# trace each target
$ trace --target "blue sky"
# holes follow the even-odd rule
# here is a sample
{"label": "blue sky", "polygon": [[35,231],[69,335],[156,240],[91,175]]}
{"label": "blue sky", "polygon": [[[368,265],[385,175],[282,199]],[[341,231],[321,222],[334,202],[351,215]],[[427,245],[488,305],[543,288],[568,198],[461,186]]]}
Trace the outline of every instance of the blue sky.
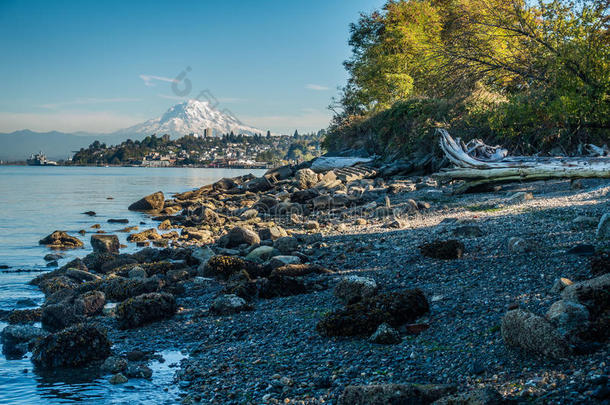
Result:
{"label": "blue sky", "polygon": [[[384,0],[226,1],[34,1],[0,0],[0,78],[0,133],[19,129],[103,132],[116,130],[160,115],[168,108],[182,99],[172,90],[172,82],[183,71],[191,83],[192,90],[182,100],[195,97],[206,89],[218,102],[218,108],[229,110],[244,123],[282,133],[316,130],[327,126],[331,113],[325,108],[347,78],[341,62],[349,55],[348,38],[349,23],[357,20],[360,11],[368,12],[383,5]],[[177,90],[185,89],[182,81]]]}

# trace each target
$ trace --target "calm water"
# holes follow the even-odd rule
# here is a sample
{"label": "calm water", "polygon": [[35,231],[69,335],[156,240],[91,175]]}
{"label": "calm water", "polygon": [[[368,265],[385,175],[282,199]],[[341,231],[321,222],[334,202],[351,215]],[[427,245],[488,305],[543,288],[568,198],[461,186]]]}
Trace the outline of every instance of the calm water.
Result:
{"label": "calm water", "polygon": [[[40,167],[0,166],[0,265],[10,266],[9,271],[17,269],[48,271],[43,256],[51,251],[38,244],[38,240],[56,230],[63,230],[85,241],[85,248],[66,252],[66,257],[59,261],[60,266],[75,257],[82,257],[90,251],[89,239],[94,230],[91,225],[100,224],[102,230],[111,233],[126,226],[138,226],[142,229],[154,226],[155,222],[142,214],[128,211],[127,206],[143,196],[161,190],[167,195],[193,189],[225,177],[232,177],[249,173],[260,175],[263,170],[162,168]],[[176,401],[177,388],[172,385],[173,368],[168,366],[181,358],[179,352],[165,352],[166,362],[151,365],[155,371],[152,382],[134,380],[120,386],[111,386],[105,379],[94,376],[81,376],[75,381],[74,376],[40,375],[33,371],[30,359],[8,360],[0,354],[0,403],[70,403],[74,402],[95,403],[117,403],[136,402],[159,403]],[[19,300],[32,299],[38,306],[43,302],[39,291],[26,283],[39,273],[11,273],[0,269],[0,309],[7,310],[16,308]],[[106,221],[111,218],[129,219],[129,224],[111,224]],[[86,211],[95,211],[97,215],[92,217],[82,214]],[[83,228],[89,233],[83,237],[76,232]],[[126,234],[118,233],[124,244]],[[0,322],[0,329],[6,325]]]}

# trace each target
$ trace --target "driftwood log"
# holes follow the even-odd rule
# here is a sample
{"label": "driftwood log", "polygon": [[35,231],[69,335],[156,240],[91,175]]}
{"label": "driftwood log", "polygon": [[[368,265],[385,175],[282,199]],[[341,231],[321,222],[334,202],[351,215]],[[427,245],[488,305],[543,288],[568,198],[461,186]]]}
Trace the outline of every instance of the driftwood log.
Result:
{"label": "driftwood log", "polygon": [[465,180],[466,182],[455,190],[455,193],[462,193],[476,187],[497,183],[516,181],[528,181],[565,178],[573,179],[582,178],[610,178],[610,157],[605,155],[606,147],[600,148],[593,145],[587,145],[585,149],[602,156],[594,157],[508,157],[506,150],[499,147],[489,147],[479,140],[472,141],[466,145],[458,138],[454,140],[445,129],[436,129],[440,136],[440,145],[448,160],[457,167],[447,169],[443,169],[434,176],[442,180]]}

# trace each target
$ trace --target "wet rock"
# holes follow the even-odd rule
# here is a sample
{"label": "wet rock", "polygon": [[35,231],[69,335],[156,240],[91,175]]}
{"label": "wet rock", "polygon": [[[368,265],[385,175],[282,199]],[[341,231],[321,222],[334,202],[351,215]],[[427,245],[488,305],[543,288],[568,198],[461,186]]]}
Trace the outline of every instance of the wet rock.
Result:
{"label": "wet rock", "polygon": [[127,376],[126,378],[122,373],[119,373],[115,374],[108,380],[111,384],[116,385],[126,383],[128,380]]}
{"label": "wet rock", "polygon": [[21,310],[17,309],[10,312],[7,316],[6,321],[10,324],[22,324],[40,322],[42,313],[42,308],[37,308],[35,309],[25,309]]}
{"label": "wet rock", "polygon": [[488,387],[486,388],[476,389],[470,392],[444,397],[434,402],[433,405],[502,405],[507,403],[502,396],[494,389]]}
{"label": "wet rock", "polygon": [[149,367],[145,365],[133,364],[129,364],[125,371],[125,375],[130,378],[151,379],[153,372]]}
{"label": "wet rock", "polygon": [[132,234],[127,237],[127,240],[131,242],[142,242],[152,240],[158,240],[162,239],[161,234],[160,236],[155,228],[150,228],[152,229],[148,229],[141,232]]}
{"label": "wet rock", "polygon": [[284,254],[289,254],[294,251],[298,250],[299,245],[298,240],[294,237],[282,237],[274,241],[274,247]]}
{"label": "wet rock", "polygon": [[64,276],[58,276],[42,280],[38,285],[38,286],[45,295],[49,295],[62,290],[72,290],[78,286],[78,283],[71,278]]}
{"label": "wet rock", "polygon": [[447,241],[437,240],[430,243],[425,243],[419,246],[421,252],[424,256],[437,259],[442,259],[446,260],[451,259],[458,259],[462,257],[465,249],[464,244],[456,240],[445,240]]}
{"label": "wet rock", "polygon": [[183,228],[181,233],[182,237],[189,240],[193,240],[205,242],[211,242],[213,239],[213,235],[211,231],[203,229],[193,228]]}
{"label": "wet rock", "polygon": [[58,267],[59,265],[57,261],[51,261],[46,264],[46,267]]}
{"label": "wet rock", "polygon": [[507,312],[502,319],[501,328],[502,337],[507,345],[512,346],[519,347],[528,351],[553,358],[562,358],[567,357],[570,353],[569,345],[562,335],[544,318],[527,311],[520,309],[515,309]]}
{"label": "wet rock", "polygon": [[314,187],[318,182],[318,177],[316,173],[310,169],[301,169],[296,171],[294,178],[295,185],[300,189],[308,189]]}
{"label": "wet rock", "polygon": [[237,247],[243,244],[251,245],[260,244],[260,239],[259,235],[250,229],[245,227],[233,227],[219,242],[222,246],[226,248],[230,248]]}
{"label": "wet rock", "polygon": [[65,256],[63,254],[53,253],[51,254],[46,254],[43,259],[46,261],[55,261],[59,260]]}
{"label": "wet rock", "polygon": [[79,324],[47,336],[38,342],[35,346],[31,360],[37,367],[49,368],[68,367],[73,368],[87,365],[94,361],[101,361],[106,359],[110,354],[111,343],[108,338],[105,331],[93,325]]}
{"label": "wet rock", "polygon": [[94,252],[107,253],[118,253],[119,251],[120,245],[118,237],[115,235],[91,235],[91,244]]}
{"label": "wet rock", "polygon": [[30,325],[9,325],[3,329],[0,335],[0,340],[3,346],[2,349],[3,353],[9,356],[16,357],[20,357],[28,351],[28,343],[34,340],[44,337],[47,333],[41,329]]}
{"label": "wet rock", "polygon": [[49,303],[42,307],[41,322],[44,328],[50,331],[58,331],[71,325],[85,321],[86,317],[101,313],[105,303],[105,295],[99,291],[91,291],[79,296],[74,293],[69,294],[58,302],[54,297]]}
{"label": "wet rock", "polygon": [[602,239],[606,239],[610,238],[610,212],[604,214],[598,224],[596,234],[597,238]]}
{"label": "wet rock", "polygon": [[206,206],[201,206],[193,211],[192,215],[197,216],[200,222],[207,225],[224,225],[225,219],[219,215],[216,211]]}
{"label": "wet rock", "polygon": [[210,312],[214,314],[221,315],[228,315],[251,309],[251,306],[248,305],[244,299],[233,294],[226,294],[218,297],[213,301],[210,308]]}
{"label": "wet rock", "polygon": [[121,328],[133,328],[155,321],[172,317],[177,309],[175,299],[172,294],[162,293],[147,293],[126,300],[117,306],[116,312],[117,316],[117,320]]}
{"label": "wet rock", "polygon": [[96,212],[92,211],[87,211],[82,213],[85,215],[92,216],[94,216],[96,215]]}
{"label": "wet rock", "polygon": [[356,386],[350,385],[345,388],[338,401],[338,405],[381,405],[396,404],[423,405],[430,404],[436,400],[448,395],[456,392],[455,386],[449,385],[400,384],[385,384],[383,385],[368,385]]}
{"label": "wet rock", "polygon": [[557,329],[562,335],[569,339],[578,335],[578,334],[587,330],[589,326],[589,312],[584,305],[570,301],[560,300],[551,305],[545,316]]}
{"label": "wet rock", "polygon": [[370,342],[380,344],[397,344],[401,342],[401,338],[399,332],[386,323],[382,323],[377,329],[369,339]]}
{"label": "wet rock", "polygon": [[107,223],[114,223],[125,224],[129,223],[129,220],[127,219],[122,218],[116,219],[110,218],[112,219],[108,219]]}
{"label": "wet rock", "polygon": [[123,371],[127,368],[127,361],[121,357],[115,356],[110,356],[104,361],[100,367],[102,371],[114,374],[119,373]]}
{"label": "wet rock", "polygon": [[345,304],[352,304],[375,295],[378,290],[378,286],[374,279],[358,276],[348,276],[341,279],[337,284],[334,291],[334,295],[338,298]]}
{"label": "wet rock", "polygon": [[83,242],[77,238],[69,235],[63,231],[54,231],[53,233],[44,238],[39,241],[39,244],[49,246],[50,248],[61,249],[70,249],[82,247],[84,246]]}
{"label": "wet rock", "polygon": [[418,289],[413,289],[376,295],[326,315],[318,324],[316,328],[321,335],[332,336],[342,336],[371,335],[382,323],[386,323],[395,328],[412,321],[429,311],[429,304],[422,291]]}
{"label": "wet rock", "polygon": [[163,209],[165,200],[164,195],[161,191],[157,192],[149,195],[132,204],[128,208],[129,210],[140,211],[157,211]]}

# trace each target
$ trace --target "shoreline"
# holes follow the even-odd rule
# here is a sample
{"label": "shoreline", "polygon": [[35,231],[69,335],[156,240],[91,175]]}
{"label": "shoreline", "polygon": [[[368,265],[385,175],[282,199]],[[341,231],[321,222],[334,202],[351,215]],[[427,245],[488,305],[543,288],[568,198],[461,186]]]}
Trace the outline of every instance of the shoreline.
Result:
{"label": "shoreline", "polygon": [[[74,320],[105,326],[115,347],[113,355],[142,370],[158,351],[176,349],[188,355],[177,372],[184,403],[279,403],[287,399],[297,403],[336,403],[350,385],[425,383],[453,385],[449,392],[467,394],[484,387],[497,391],[504,399],[547,401],[565,399],[597,401],[595,378],[609,374],[607,342],[585,355],[570,354],[568,360],[552,360],[507,346],[499,329],[504,316],[514,305],[542,316],[559,295],[551,292],[555,280],[565,276],[575,282],[591,279],[588,256],[565,253],[574,246],[589,244],[599,251],[605,244],[595,238],[595,227],[603,213],[610,211],[608,180],[582,181],[583,189],[572,189],[568,180],[505,185],[491,193],[451,196],[451,189],[425,177],[381,176],[360,173],[313,173],[304,166],[271,170],[267,180],[246,176],[224,180],[168,199],[161,195],[142,202],[170,238],[148,229],[131,238],[136,242],[156,245],[162,249],[145,248],[134,254],[118,254],[108,237],[93,254],[41,276],[36,283],[46,291],[47,307],[73,311],[74,299],[98,291],[105,295],[104,302],[126,302],[141,293],[170,294],[176,301],[176,311],[162,311],[152,321],[126,328],[117,327],[117,314],[107,307],[101,315],[75,314]],[[338,292],[340,283],[347,285],[347,296],[365,302],[370,298],[417,288],[422,289],[429,311],[394,326],[400,338],[388,345],[368,341],[370,332],[344,337],[327,336],[343,329],[320,329],[320,322],[345,307],[345,293]],[[465,252],[453,260],[423,257],[421,245],[436,240],[459,240]],[[521,238],[528,248],[510,247],[509,239]],[[573,222],[578,217],[589,217],[589,221]],[[144,354],[133,361],[135,350]],[[128,373],[126,367],[113,373]],[[132,369],[129,378],[138,378]]]}

